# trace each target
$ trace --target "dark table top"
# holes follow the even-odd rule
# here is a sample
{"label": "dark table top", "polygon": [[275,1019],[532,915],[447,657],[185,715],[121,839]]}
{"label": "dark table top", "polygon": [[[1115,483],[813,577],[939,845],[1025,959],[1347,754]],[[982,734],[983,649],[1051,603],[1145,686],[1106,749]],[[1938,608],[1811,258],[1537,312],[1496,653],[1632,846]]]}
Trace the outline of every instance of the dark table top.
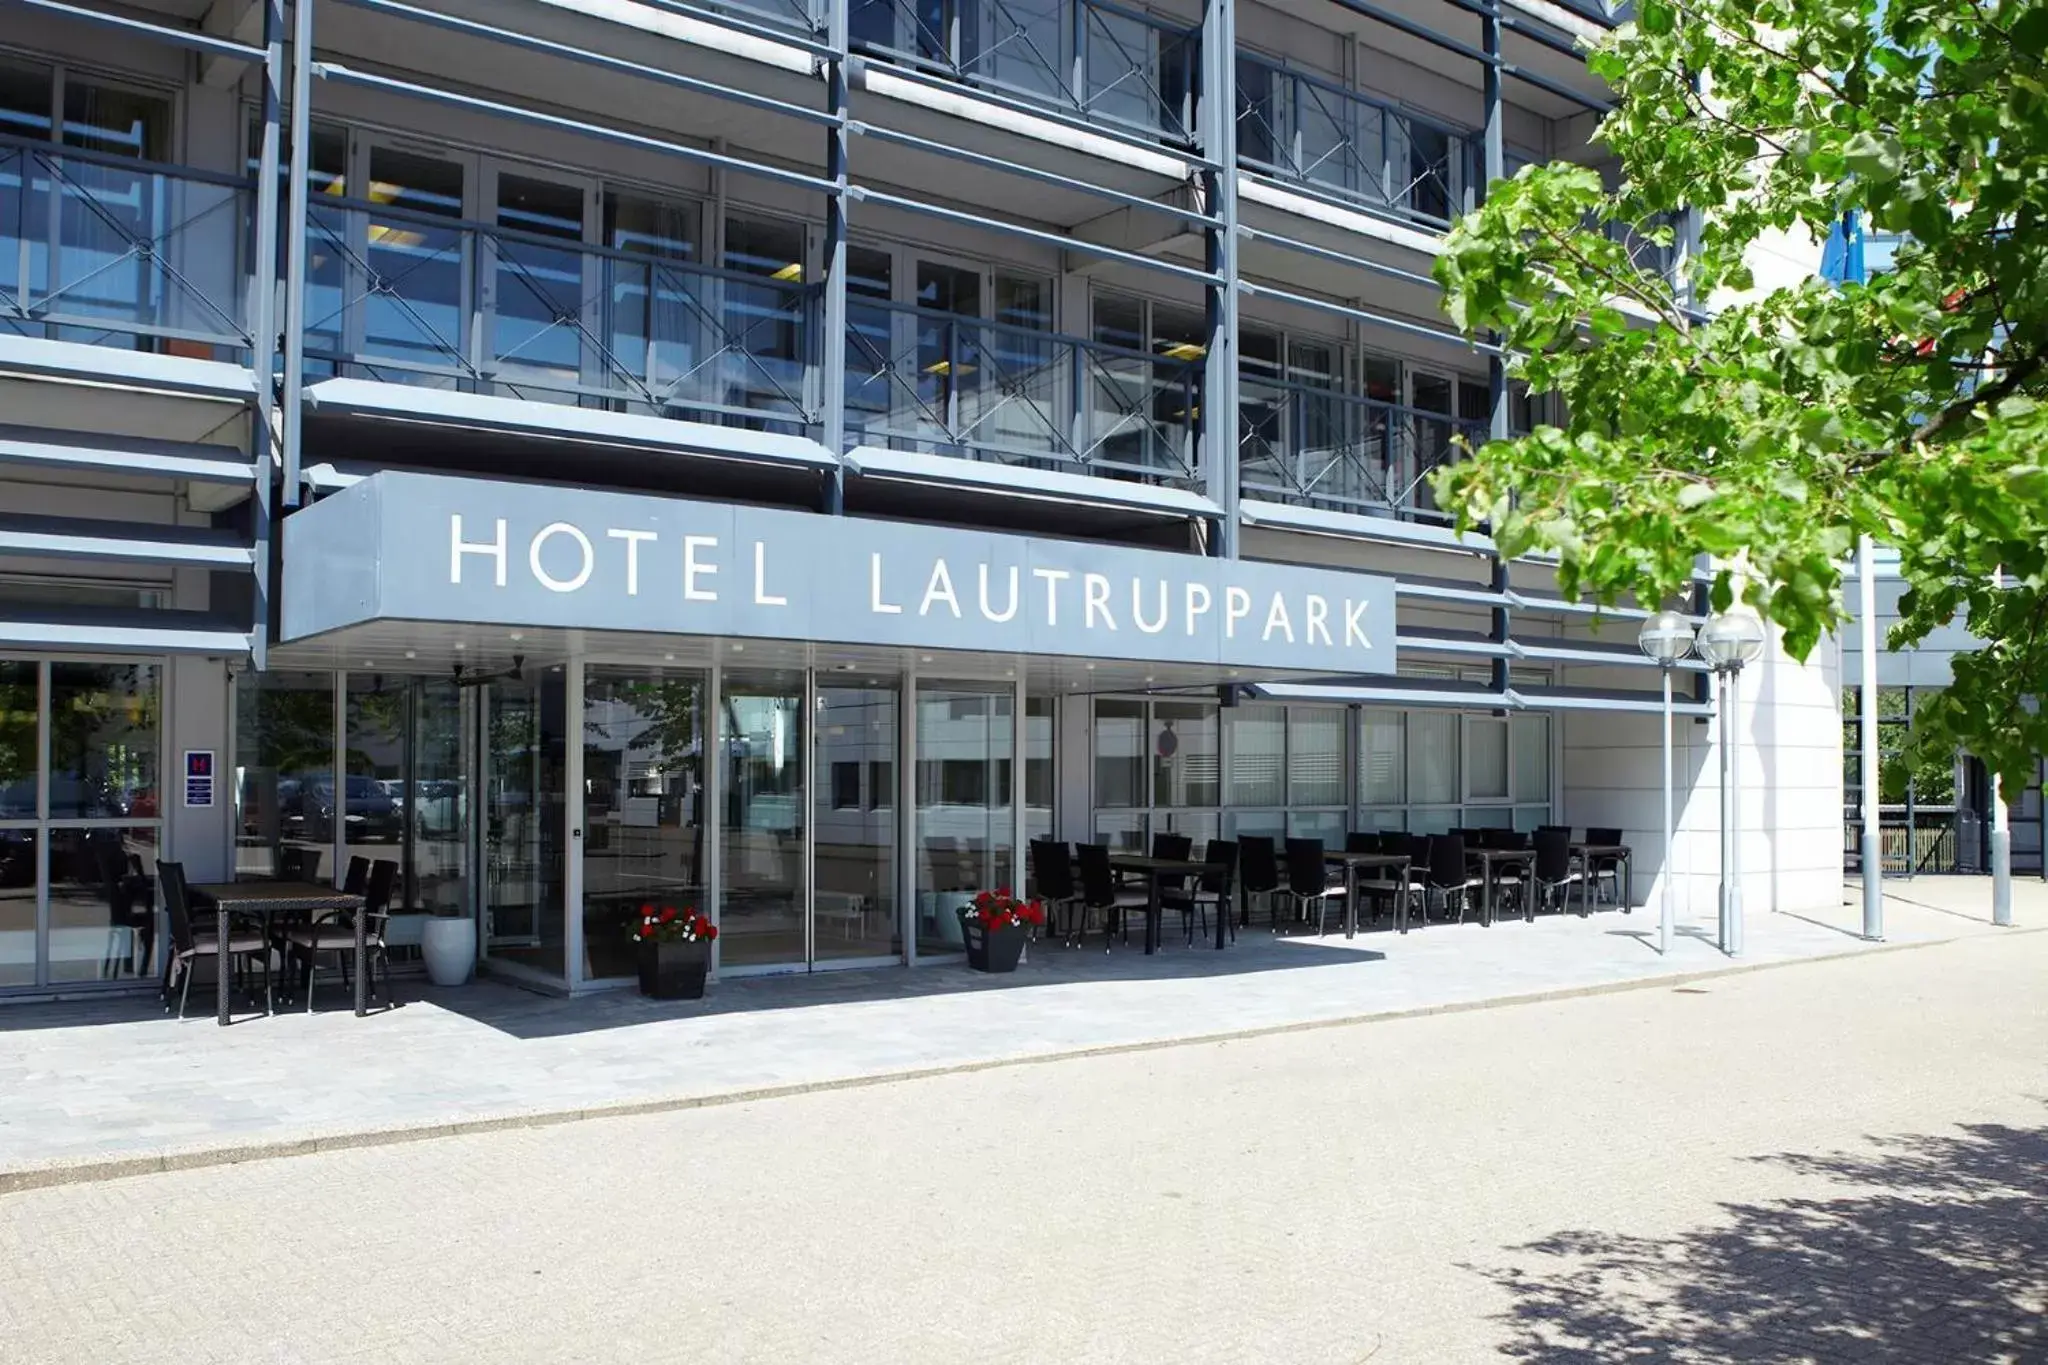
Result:
{"label": "dark table top", "polygon": [[1111,867],[1127,871],[1169,874],[1200,874],[1213,870],[1221,870],[1226,865],[1191,859],[1162,858],[1134,852],[1113,852],[1110,856]]}
{"label": "dark table top", "polygon": [[330,886],[302,881],[247,880],[225,883],[192,884],[188,889],[195,898],[212,906],[251,911],[322,909],[353,909],[364,903],[361,895],[339,891]]}
{"label": "dark table top", "polygon": [[1633,854],[1631,847],[1623,844],[1598,844],[1573,842],[1570,846],[1571,852],[1579,854],[1625,856]]}
{"label": "dark table top", "polygon": [[1536,855],[1533,849],[1468,848],[1465,851],[1468,858],[1475,858],[1488,862],[1507,860],[1533,860]]}
{"label": "dark table top", "polygon": [[1359,867],[1391,866],[1412,862],[1410,855],[1379,852],[1349,851],[1342,849],[1325,849],[1324,862]]}

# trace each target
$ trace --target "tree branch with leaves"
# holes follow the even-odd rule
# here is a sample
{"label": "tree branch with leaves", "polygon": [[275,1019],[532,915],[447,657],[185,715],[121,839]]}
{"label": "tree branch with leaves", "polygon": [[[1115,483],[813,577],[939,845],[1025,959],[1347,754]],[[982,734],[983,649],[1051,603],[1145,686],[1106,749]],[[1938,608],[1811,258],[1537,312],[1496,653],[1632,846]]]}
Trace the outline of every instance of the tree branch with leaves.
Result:
{"label": "tree branch with leaves", "polygon": [[[1505,553],[1555,551],[1564,588],[1602,602],[1659,603],[1685,589],[1702,555],[1723,566],[1712,586],[1717,608],[1740,597],[1781,628],[1787,650],[1802,659],[1843,622],[1843,573],[1860,534],[1897,549],[1907,587],[1890,644],[1901,648],[1960,618],[1985,647],[1955,660],[1954,681],[1918,716],[1917,743],[1968,747],[2017,789],[2048,744],[2048,718],[2034,701],[2048,686],[2048,120],[2048,0],[1639,0],[1635,20],[1598,40],[1587,60],[1616,93],[1596,136],[1623,169],[1618,189],[1585,166],[1527,167],[1452,228],[1436,269],[1453,322],[1471,334],[1497,333],[1522,381],[1563,399],[1564,423],[1486,446],[1436,475],[1436,497],[1467,527],[1487,525]],[[1765,250],[1814,249],[1852,214],[1872,231],[1905,238],[1889,268],[1860,283],[1807,279],[1759,290],[1753,264]],[[1693,208],[1700,215],[1681,293],[1593,224],[1637,227]],[[1682,296],[1708,301],[1704,318],[1677,308]]]}

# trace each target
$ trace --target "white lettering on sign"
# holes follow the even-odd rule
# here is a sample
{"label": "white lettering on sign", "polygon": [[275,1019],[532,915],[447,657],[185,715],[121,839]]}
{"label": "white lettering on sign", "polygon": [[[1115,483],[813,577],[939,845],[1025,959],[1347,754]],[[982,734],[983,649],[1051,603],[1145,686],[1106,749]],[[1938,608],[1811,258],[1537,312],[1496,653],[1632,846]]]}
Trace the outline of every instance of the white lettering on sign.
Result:
{"label": "white lettering on sign", "polygon": [[1306,637],[1309,643],[1315,643],[1319,636],[1322,645],[1333,646],[1327,622],[1329,604],[1325,598],[1318,594],[1308,594],[1307,605]]}
{"label": "white lettering on sign", "polygon": [[1276,629],[1282,631],[1290,644],[1295,642],[1294,630],[1286,606],[1283,594],[1276,591],[1272,596],[1262,637],[1266,641],[1271,641]]}
{"label": "white lettering on sign", "polygon": [[[529,566],[536,581],[550,591],[561,593],[577,591],[589,581],[595,566],[594,550],[589,538],[578,528],[566,522],[553,522],[534,535],[529,547]],[[581,558],[580,566],[571,577],[564,579],[554,577],[543,565],[543,548],[552,537],[567,536],[575,542]]]}
{"label": "white lettering on sign", "polygon": [[495,586],[505,588],[507,580],[506,550],[507,522],[502,518],[495,520],[495,540],[487,542],[468,542],[463,539],[463,520],[460,514],[451,514],[451,541],[450,582],[459,585],[462,581],[462,559],[465,554],[480,554],[492,556],[495,561]]}
{"label": "white lettering on sign", "polygon": [[1249,591],[1233,584],[1225,589],[1225,637],[1235,639],[1236,623],[1249,617],[1252,603]]}
{"label": "white lettering on sign", "polygon": [[946,562],[943,558],[935,560],[919,612],[920,616],[928,616],[935,601],[944,601],[956,619],[960,619],[961,611]]}
{"label": "white lettering on sign", "polygon": [[899,604],[885,603],[882,599],[882,556],[878,551],[871,555],[871,584],[870,607],[873,612],[879,614],[901,614],[904,608]]}
{"label": "white lettering on sign", "polygon": [[624,541],[627,547],[626,561],[627,565],[627,595],[637,596],[639,571],[639,549],[641,543],[657,539],[657,532],[642,530],[611,528],[607,530],[607,537]]}
{"label": "white lettering on sign", "polygon": [[1363,628],[1363,617],[1368,605],[1366,600],[1361,599],[1354,601],[1347,601],[1345,615],[1345,648],[1351,648],[1354,644],[1361,648],[1369,648],[1370,644]]}
{"label": "white lettering on sign", "polygon": [[1006,608],[999,614],[991,607],[989,589],[989,566],[983,563],[979,568],[979,605],[983,617],[993,623],[999,624],[1006,623],[1015,617],[1019,606],[1020,594],[1020,575],[1017,565],[1011,565],[1008,570],[1008,602]]}
{"label": "white lettering on sign", "polygon": [[1034,576],[1043,579],[1047,584],[1046,602],[1047,606],[1046,623],[1049,627],[1058,626],[1058,617],[1057,586],[1059,582],[1071,578],[1071,572],[1066,570],[1041,568],[1035,568],[1033,572]]}
{"label": "white lettering on sign", "polygon": [[1093,629],[1099,612],[1108,630],[1115,633],[1117,627],[1109,609],[1110,582],[1106,576],[1098,573],[1086,573],[1083,577],[1084,590],[1085,628]]}
{"label": "white lettering on sign", "polygon": [[1142,633],[1157,634],[1163,631],[1170,618],[1170,608],[1168,604],[1168,585],[1163,579],[1157,582],[1157,602],[1158,608],[1156,621],[1148,624],[1144,616],[1143,581],[1133,578],[1132,587],[1132,610],[1134,623]]}
{"label": "white lettering on sign", "polygon": [[686,601],[718,601],[715,589],[698,587],[698,578],[714,576],[718,565],[702,563],[698,558],[698,550],[715,550],[718,544],[717,537],[700,535],[684,535],[683,540],[683,596]]}
{"label": "white lettering on sign", "polygon": [[[1090,653],[1084,632],[1115,658],[1121,641],[1132,657],[1172,658],[1183,638],[1191,660],[1221,648],[1232,662],[1266,663],[1280,669],[1383,667],[1385,660],[1360,656],[1392,645],[1368,630],[1381,581],[1363,577],[1355,590],[1337,573],[1267,564],[1226,564],[1122,549],[1054,546],[1038,551],[1070,567],[1037,564],[1008,547],[985,549],[906,534],[876,550],[823,523],[808,538],[745,522],[679,524],[621,511],[618,525],[548,519],[548,508],[527,520],[447,513],[436,507],[430,517],[448,516],[450,583],[471,592],[508,588],[515,538],[527,543],[520,582],[509,584],[530,606],[557,595],[583,594],[567,620],[609,620],[602,598],[655,599],[612,614],[638,622],[631,629],[694,629],[694,622],[660,615],[676,603],[729,603],[733,619],[719,628],[776,638],[819,616],[819,639],[904,641],[950,648]],[[750,592],[723,593],[727,540],[751,550]],[[841,565],[862,552],[870,558],[866,599]],[[964,600],[962,575],[972,575],[973,614]],[[596,549],[598,539],[622,547],[617,556]],[[933,622],[920,637],[912,619]],[[656,585],[678,583],[679,598]],[[961,627],[947,634],[946,616]]]}
{"label": "white lettering on sign", "polygon": [[768,594],[766,583],[766,543],[757,540],[754,545],[754,604],[768,606],[788,606],[788,600],[786,596]]}

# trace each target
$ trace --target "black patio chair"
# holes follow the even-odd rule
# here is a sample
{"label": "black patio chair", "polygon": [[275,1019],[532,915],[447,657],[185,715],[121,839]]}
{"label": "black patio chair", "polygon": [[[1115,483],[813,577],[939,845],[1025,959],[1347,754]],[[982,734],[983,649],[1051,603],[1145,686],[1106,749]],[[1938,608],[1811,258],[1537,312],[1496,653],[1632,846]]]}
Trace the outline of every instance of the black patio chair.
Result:
{"label": "black patio chair", "polygon": [[[1213,904],[1218,914],[1228,920],[1239,856],[1239,846],[1233,841],[1210,839],[1205,846],[1203,860],[1213,866],[1199,875],[1194,886],[1171,894],[1162,889],[1162,907],[1179,911],[1183,915],[1185,940],[1192,946],[1197,920],[1201,922],[1203,934],[1207,933],[1207,907]],[[1235,922],[1231,926],[1231,937],[1235,937]]]}
{"label": "black patio chair", "polygon": [[1289,838],[1286,842],[1287,892],[1296,907],[1298,916],[1305,920],[1312,906],[1318,918],[1318,937],[1326,932],[1328,907],[1332,900],[1342,900],[1347,892],[1340,870],[1334,877],[1324,859],[1325,847],[1320,839]]}
{"label": "black patio chair", "polygon": [[1033,839],[1029,846],[1037,897],[1044,902],[1055,920],[1063,915],[1067,923],[1067,940],[1071,945],[1073,922],[1081,912],[1082,898],[1076,879],[1071,850],[1065,840]]}
{"label": "black patio chair", "polygon": [[1352,853],[1375,853],[1380,851],[1380,835],[1375,831],[1354,832],[1346,833],[1345,844],[1345,851]]}
{"label": "black patio chair", "polygon": [[1239,838],[1239,869],[1244,910],[1239,919],[1242,925],[1249,927],[1251,897],[1266,895],[1274,931],[1278,928],[1277,900],[1282,884],[1277,848],[1271,836],[1244,835]]}
{"label": "black patio chair", "polygon": [[260,958],[263,969],[266,1011],[272,1008],[270,961],[267,939],[261,932],[231,928],[229,939],[224,945],[215,933],[200,933],[194,927],[182,862],[159,861],[157,882],[163,896],[172,943],[172,954],[166,971],[165,990],[166,1011],[170,1009],[169,994],[174,985],[178,988],[177,1018],[184,1019],[194,965],[200,958],[215,958],[217,971],[230,970],[237,959],[243,964]]}
{"label": "black patio chair", "polygon": [[1570,888],[1583,879],[1574,866],[1570,847],[1572,834],[1568,828],[1554,828],[1538,829],[1534,837],[1535,859],[1532,871],[1532,894],[1538,910],[1550,905],[1561,911],[1568,907]]}
{"label": "black patio chair", "polygon": [[1086,933],[1085,915],[1090,909],[1101,912],[1105,941],[1105,952],[1109,951],[1113,938],[1119,930],[1128,942],[1128,928],[1123,913],[1131,908],[1145,908],[1150,898],[1144,893],[1120,888],[1109,860],[1110,852],[1108,845],[1099,843],[1076,844],[1076,857],[1080,878],[1083,918],[1078,942]]}
{"label": "black patio chair", "polygon": [[[1619,880],[1623,860],[1618,856],[1588,857],[1585,872],[1595,899],[1599,896],[1603,877],[1612,889],[1614,904],[1621,905],[1622,891]],[[1616,846],[1623,844],[1623,830],[1615,827],[1588,827],[1586,843],[1590,845],[1605,845]]]}
{"label": "black patio chair", "polygon": [[1448,916],[1454,898],[1457,906],[1458,922],[1462,924],[1471,889],[1482,885],[1482,878],[1474,876],[1468,863],[1464,838],[1458,833],[1432,836],[1429,844],[1427,886],[1434,893]]}
{"label": "black patio chair", "polygon": [[[369,991],[389,1004],[389,967],[385,933],[389,917],[389,903],[400,869],[395,861],[377,860],[369,870],[362,907],[351,913],[366,916],[364,931],[368,959],[364,966]],[[335,953],[340,961],[344,986],[350,983],[350,965],[355,949],[355,921],[344,912],[344,918],[297,926],[287,936],[295,960],[303,959],[307,1013],[312,1011],[314,979],[321,953]],[[382,988],[376,969],[381,965]]]}

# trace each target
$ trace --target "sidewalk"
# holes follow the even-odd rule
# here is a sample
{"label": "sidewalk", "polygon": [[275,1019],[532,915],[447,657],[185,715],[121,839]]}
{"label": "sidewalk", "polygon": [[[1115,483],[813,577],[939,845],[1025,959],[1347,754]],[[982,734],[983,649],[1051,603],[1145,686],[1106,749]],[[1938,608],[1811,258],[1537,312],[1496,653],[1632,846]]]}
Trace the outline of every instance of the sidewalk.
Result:
{"label": "sidewalk", "polygon": [[[1864,943],[1853,883],[1835,912],[1811,917],[1751,913],[1746,956],[1733,963],[1712,946],[1712,922],[1683,923],[1669,959],[1656,955],[1653,911],[1432,927],[1412,933],[1274,939],[1264,928],[1246,932],[1228,952],[1177,946],[1149,960],[1133,947],[1108,953],[1037,944],[1015,977],[986,977],[952,966],[745,979],[717,984],[705,1002],[659,1004],[622,990],[567,1001],[485,981],[452,991],[400,980],[400,1008],[358,1019],[346,1011],[247,1017],[223,1031],[208,1017],[172,1020],[151,999],[0,1008],[0,1190],[135,1171],[694,1103],[925,1073],[1611,989],[2003,932],[1990,926],[1988,880],[1921,879],[1887,895],[1887,944]],[[2014,904],[2021,930],[2048,925],[2048,886],[2017,883]]]}

